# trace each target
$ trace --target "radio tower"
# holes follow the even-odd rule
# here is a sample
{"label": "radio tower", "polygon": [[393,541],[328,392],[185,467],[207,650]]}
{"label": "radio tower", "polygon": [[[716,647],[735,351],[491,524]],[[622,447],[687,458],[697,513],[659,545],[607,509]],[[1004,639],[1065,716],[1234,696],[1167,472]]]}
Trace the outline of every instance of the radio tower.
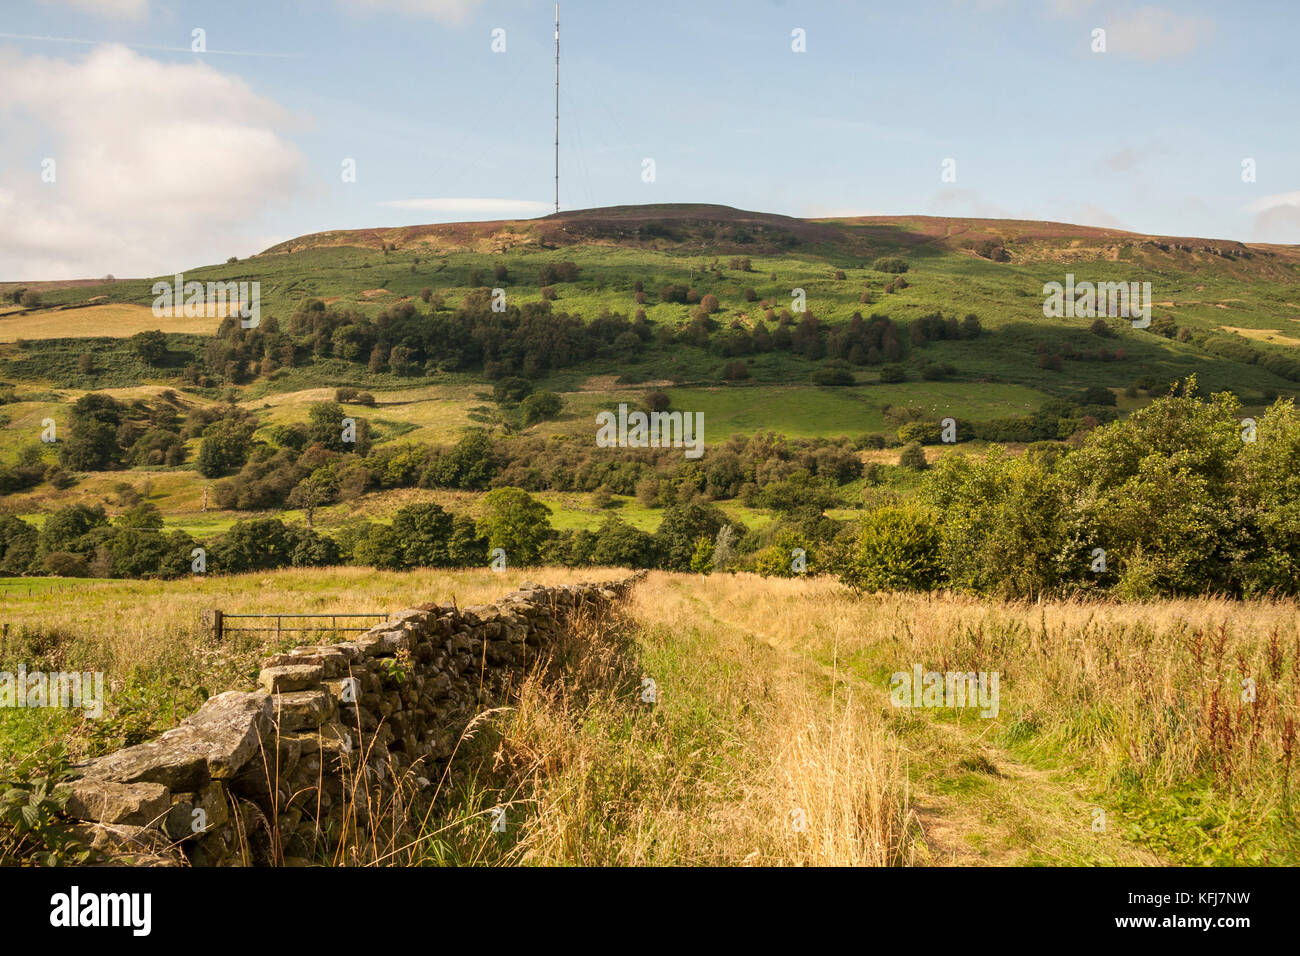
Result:
{"label": "radio tower", "polygon": [[558,1],[555,5],[555,199],[554,204],[556,214],[559,210],[559,189],[558,185],[559,179],[559,24]]}

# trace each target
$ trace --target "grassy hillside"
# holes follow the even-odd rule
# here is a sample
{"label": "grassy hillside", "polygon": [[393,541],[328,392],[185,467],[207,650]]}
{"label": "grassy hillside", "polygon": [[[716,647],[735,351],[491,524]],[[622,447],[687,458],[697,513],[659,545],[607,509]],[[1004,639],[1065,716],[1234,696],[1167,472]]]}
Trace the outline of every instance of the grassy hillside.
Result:
{"label": "grassy hillside", "polygon": [[[1293,357],[1300,340],[1300,250],[1193,238],[1155,237],[1065,224],[888,216],[808,221],[713,206],[648,206],[576,211],[536,220],[328,232],[291,240],[247,260],[186,270],[185,279],[261,282],[262,317],[283,324],[310,299],[373,318],[406,301],[421,315],[446,315],[478,286],[501,287],[512,305],[542,300],[541,269],[563,261],[577,264],[577,279],[555,283],[552,307],[591,320],[606,312],[629,316],[642,308],[654,334],[634,355],[602,356],[543,372],[532,385],[563,397],[564,412],[528,431],[591,442],[596,412],[662,387],[676,409],[704,412],[706,443],[771,430],[796,438],[892,434],[897,425],[884,417],[890,405],[975,423],[1031,412],[1053,398],[1076,398],[1088,385],[1110,389],[1125,412],[1146,403],[1148,390],[1195,373],[1204,392],[1232,389],[1252,415],[1277,396],[1294,396],[1298,384],[1259,364],[1265,356]],[[308,403],[329,398],[335,386],[354,385],[375,395],[374,407],[344,407],[371,420],[377,444],[451,444],[466,426],[492,423],[491,383],[482,370],[434,371],[420,365],[401,374],[320,355],[241,380],[187,385],[181,373],[187,362],[211,373],[203,357],[221,318],[152,318],[151,278],[106,282],[6,284],[0,294],[25,286],[41,293],[39,307],[8,306],[0,319],[0,389],[12,388],[11,404],[0,405],[0,463],[13,463],[49,419],[65,429],[69,404],[91,390],[128,400],[173,391],[187,410],[230,398],[257,417],[260,439],[275,425],[306,421]],[[792,308],[796,288],[826,329],[840,328],[855,313],[888,315],[903,334],[905,382],[881,382],[881,364],[846,365],[854,385],[823,388],[809,379],[829,362],[778,349],[743,356],[745,379],[724,380],[727,355],[680,341],[694,305],[661,301],[657,290],[672,282],[718,298],[717,328],[754,329],[767,303],[776,313]],[[74,488],[40,485],[3,501],[10,512],[33,517],[69,501],[102,500],[122,480],[147,491],[172,527],[199,531],[234,519],[201,512],[203,479],[192,469],[199,442],[192,439],[180,467],[85,475]],[[1124,319],[1109,319],[1106,337],[1091,331],[1092,320],[1044,318],[1042,286],[1070,272],[1079,279],[1152,282],[1155,328],[1137,331]],[[947,316],[977,315],[984,331],[977,338],[906,342],[911,323],[935,311]],[[550,502],[562,526],[595,526],[601,511],[579,496]],[[151,328],[166,332],[166,354],[154,364],[143,360],[128,337]],[[886,292],[898,275],[873,268],[880,256],[905,259],[907,288]],[[926,380],[922,368],[946,364],[953,370],[944,380]],[[441,312],[420,297],[427,288],[446,302]],[[1083,360],[1101,348],[1112,360]],[[1209,346],[1194,339],[1214,332]]]}

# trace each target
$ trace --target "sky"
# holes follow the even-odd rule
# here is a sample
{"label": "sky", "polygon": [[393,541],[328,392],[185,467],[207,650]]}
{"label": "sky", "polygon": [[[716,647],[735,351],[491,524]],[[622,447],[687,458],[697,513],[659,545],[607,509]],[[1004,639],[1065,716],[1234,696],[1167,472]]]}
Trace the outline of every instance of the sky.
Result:
{"label": "sky", "polygon": [[[564,0],[561,4],[560,209],[658,202],[706,202],[803,217],[918,214],[1051,220],[1169,235],[1300,244],[1300,72],[1295,66],[1300,4],[1279,0],[1129,2],[1125,0],[654,0]],[[324,230],[546,215],[554,202],[554,3],[514,0],[0,0],[0,281],[160,275],[255,253],[287,238]]]}

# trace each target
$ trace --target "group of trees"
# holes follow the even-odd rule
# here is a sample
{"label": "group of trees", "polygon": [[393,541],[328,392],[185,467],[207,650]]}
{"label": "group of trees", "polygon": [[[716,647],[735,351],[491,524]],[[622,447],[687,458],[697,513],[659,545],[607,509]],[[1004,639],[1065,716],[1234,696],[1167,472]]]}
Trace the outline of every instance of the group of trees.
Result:
{"label": "group of trees", "polygon": [[178,399],[174,393],[164,393],[159,400],[152,402],[141,400],[125,403],[101,393],[89,393],[79,398],[70,409],[66,434],[58,437],[59,464],[67,470],[88,471],[107,470],[128,465],[179,465],[185,461],[185,453]]}
{"label": "group of trees", "polygon": [[[236,383],[314,358],[329,358],[366,365],[369,373],[431,374],[443,371],[481,370],[492,379],[514,374],[534,378],[599,357],[634,358],[651,335],[651,327],[644,319],[634,322],[621,315],[606,312],[590,320],[553,309],[551,301],[517,302],[508,297],[503,311],[494,311],[490,288],[479,288],[466,295],[461,308],[444,312],[430,294],[431,312],[421,312],[413,301],[402,302],[372,317],[356,310],[330,308],[320,299],[306,301],[289,319],[284,329],[274,317],[266,317],[257,328],[244,329],[235,318],[224,320],[215,339],[207,346],[205,365]],[[191,378],[203,374],[197,365],[190,372]]]}
{"label": "group of trees", "polygon": [[418,567],[484,567],[496,549],[503,551],[507,565],[562,564],[568,566],[602,564],[687,570],[699,539],[711,540],[726,526],[733,535],[744,534],[744,526],[732,524],[718,508],[699,501],[667,508],[660,528],[652,535],[611,516],[596,531],[556,532],[550,525],[548,508],[522,489],[502,487],[485,494],[478,519],[448,511],[435,503],[412,504],[399,509],[388,524],[360,519],[348,519],[330,536],[304,525],[264,517],[236,522],[227,532],[203,543],[180,531],[164,532],[161,514],[153,503],[141,502],[110,521],[102,506],[73,505],[50,512],[40,530],[18,518],[0,515],[0,574],[35,572],[74,577],[176,577],[194,573],[240,573],[278,568],[356,564],[387,570],[405,570]]}
{"label": "group of trees", "polygon": [[[190,574],[194,547],[205,547],[208,571],[216,573],[347,563],[397,570],[414,567],[484,566],[499,547],[510,564],[615,565],[703,571],[751,569],[767,574],[834,572],[856,589],[949,588],[1012,597],[1102,589],[1130,598],[1214,592],[1241,595],[1296,592],[1300,583],[1300,480],[1292,464],[1300,454],[1300,415],[1290,401],[1276,403],[1255,422],[1242,422],[1238,401],[1227,392],[1203,400],[1191,379],[1127,419],[1075,429],[1072,443],[1042,439],[1018,457],[996,447],[985,456],[947,453],[926,470],[916,499],[876,508],[853,526],[827,517],[839,484],[861,475],[862,465],[846,443],[794,441],[773,435],[737,436],[712,451],[707,461],[682,462],[662,472],[599,471],[593,462],[548,461],[516,444],[494,444],[484,432],[472,431],[449,449],[391,448],[380,457],[335,452],[313,441],[296,460],[306,472],[285,497],[296,500],[307,480],[323,480],[345,455],[355,468],[376,469],[379,480],[486,489],[477,518],[451,513],[432,503],[405,506],[386,524],[352,518],[328,533],[270,518],[242,521],[204,546],[181,531],[167,532],[154,505],[136,503],[110,522],[103,509],[77,504],[50,513],[39,530],[14,516],[0,517],[0,573],[98,574],[125,577]],[[593,530],[555,532],[545,506],[510,481],[523,474],[541,485],[631,486],[642,500],[665,508],[657,531],[642,531],[612,514]],[[774,512],[776,520],[754,531],[729,519],[708,497],[733,497]],[[1058,440],[1080,409],[1106,410],[1101,394],[1094,405],[1065,404],[1039,417],[1045,431],[1054,423]],[[902,431],[929,439],[929,423],[911,420]]]}
{"label": "group of trees", "polygon": [[851,540],[840,539],[840,574],[852,586],[866,589],[951,587],[978,593],[1014,596],[1105,589],[1127,598],[1214,592],[1234,595],[1295,594],[1300,587],[1300,483],[1293,464],[1300,452],[1300,416],[1291,402],[1276,402],[1256,423],[1242,422],[1239,402],[1228,392],[1201,399],[1192,380],[1126,419],[1095,428],[1074,450],[1055,444],[1034,447],[1019,457],[997,449],[981,459],[952,453],[940,459],[923,480],[919,502],[881,509],[868,516]]}

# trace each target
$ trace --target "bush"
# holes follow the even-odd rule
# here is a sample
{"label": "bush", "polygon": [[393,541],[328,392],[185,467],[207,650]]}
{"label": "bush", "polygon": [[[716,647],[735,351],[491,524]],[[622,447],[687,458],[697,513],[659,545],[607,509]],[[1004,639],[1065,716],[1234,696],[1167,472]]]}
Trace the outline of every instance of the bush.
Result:
{"label": "bush", "polygon": [[746,363],[742,360],[735,360],[725,364],[723,368],[723,378],[727,381],[737,381],[749,378],[749,372]]}
{"label": "bush", "polygon": [[931,515],[916,505],[879,507],[862,519],[839,574],[840,580],[855,591],[929,590],[938,586],[942,579],[939,532]]}
{"label": "bush", "polygon": [[554,418],[559,415],[563,403],[561,397],[553,392],[546,391],[530,395],[520,404],[521,422],[524,427],[528,427],[542,421]]}
{"label": "bush", "polygon": [[167,345],[165,333],[157,330],[140,332],[131,337],[130,342],[133,349],[143,362],[151,366],[156,366],[160,364],[167,354]]}
{"label": "bush", "polygon": [[934,362],[928,362],[922,366],[920,370],[922,378],[926,380],[935,381],[947,379],[957,372],[955,367],[948,363]]}
{"label": "bush", "polygon": [[882,257],[875,260],[872,265],[872,270],[894,274],[900,274],[908,271],[909,265],[907,261],[900,257]]}
{"label": "bush", "polygon": [[886,365],[881,368],[880,373],[880,383],[896,383],[905,382],[907,378],[905,369],[901,366],[897,365]]}
{"label": "bush", "polygon": [[64,552],[52,552],[46,555],[42,563],[43,570],[50,575],[61,577],[89,577],[89,569],[85,556]]}
{"label": "bush", "polygon": [[1078,404],[1087,405],[1115,406],[1117,402],[1116,396],[1110,389],[1099,386],[1090,386],[1082,393]]}
{"label": "bush", "polygon": [[927,463],[923,447],[918,441],[912,441],[903,447],[900,453],[899,464],[901,466],[919,470],[923,470],[927,467]]}
{"label": "bush", "polygon": [[823,386],[852,386],[855,381],[853,374],[847,370],[836,368],[822,368],[813,372],[811,378],[813,384]]}

